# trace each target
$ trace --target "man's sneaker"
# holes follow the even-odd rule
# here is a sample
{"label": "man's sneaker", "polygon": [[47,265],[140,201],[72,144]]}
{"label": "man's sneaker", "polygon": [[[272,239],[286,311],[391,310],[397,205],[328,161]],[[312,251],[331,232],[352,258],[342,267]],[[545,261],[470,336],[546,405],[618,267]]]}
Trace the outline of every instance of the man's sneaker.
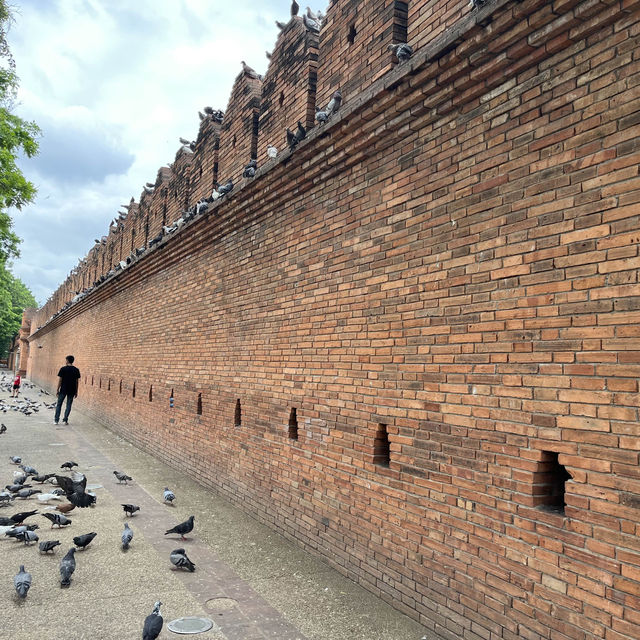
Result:
{"label": "man's sneaker", "polygon": [[69,424],[67,420],[63,420],[63,424],[68,426],[68,424]]}
{"label": "man's sneaker", "polygon": [[58,421],[55,421],[54,419],[53,424],[58,425]]}

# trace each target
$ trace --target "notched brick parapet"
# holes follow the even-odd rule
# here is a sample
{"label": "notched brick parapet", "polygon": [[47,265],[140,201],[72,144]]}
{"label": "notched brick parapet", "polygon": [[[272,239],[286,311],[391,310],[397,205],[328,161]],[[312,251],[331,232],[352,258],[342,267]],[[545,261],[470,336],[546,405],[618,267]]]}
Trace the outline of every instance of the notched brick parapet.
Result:
{"label": "notched brick parapet", "polygon": [[257,154],[258,128],[262,81],[260,77],[254,71],[243,69],[236,79],[231,94],[228,107],[225,113],[220,132],[219,156],[218,165],[218,182],[225,182],[231,178],[236,183],[240,180],[244,168],[252,158],[256,158]]}
{"label": "notched brick parapet", "polygon": [[221,125],[212,115],[204,113],[202,118],[198,135],[195,144],[194,156],[192,163],[190,193],[190,205],[203,198],[209,197],[213,190],[214,184],[217,179],[218,161]]}
{"label": "notched brick parapet", "polygon": [[190,196],[190,182],[191,170],[194,153],[192,149],[187,145],[183,145],[176,154],[175,160],[171,167],[172,173],[168,186],[167,211],[167,219],[170,224],[181,216],[182,212],[188,208]]}
{"label": "notched brick parapet", "polygon": [[367,88],[393,66],[395,62],[387,48],[390,44],[407,41],[407,24],[408,2],[395,0],[334,0],[329,7],[320,36],[317,105],[324,108],[336,90],[341,90],[344,101],[348,101]]}
{"label": "notched brick parapet", "polygon": [[302,18],[295,15],[281,32],[271,56],[271,61],[263,82],[259,121],[258,148],[258,166],[262,166],[268,159],[267,148],[270,144],[281,150],[286,148],[286,127],[294,129],[298,120],[308,128],[313,127],[315,116],[315,104],[319,39],[317,34],[309,30],[304,26]]}

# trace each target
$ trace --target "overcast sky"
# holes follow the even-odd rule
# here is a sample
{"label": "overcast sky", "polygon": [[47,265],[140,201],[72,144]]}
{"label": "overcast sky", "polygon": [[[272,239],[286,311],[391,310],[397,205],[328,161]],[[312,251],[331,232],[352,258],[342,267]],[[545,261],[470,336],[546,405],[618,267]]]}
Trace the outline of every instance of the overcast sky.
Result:
{"label": "overcast sky", "polygon": [[[12,0],[16,18],[8,36],[20,79],[18,115],[36,122],[43,131],[39,157],[19,163],[27,177],[39,189],[35,203],[13,214],[16,232],[23,240],[20,258],[15,261],[12,270],[31,290],[42,305],[94,243],[94,239],[105,234],[120,205],[139,195],[145,182],[154,182],[159,167],[173,161],[181,137],[195,139],[199,125],[198,111],[206,105],[226,110],[231,87],[243,60],[263,74],[267,66],[265,51],[273,49],[278,33],[275,20],[288,20],[291,0],[66,0]],[[313,9],[325,8],[327,0],[312,0]]]}

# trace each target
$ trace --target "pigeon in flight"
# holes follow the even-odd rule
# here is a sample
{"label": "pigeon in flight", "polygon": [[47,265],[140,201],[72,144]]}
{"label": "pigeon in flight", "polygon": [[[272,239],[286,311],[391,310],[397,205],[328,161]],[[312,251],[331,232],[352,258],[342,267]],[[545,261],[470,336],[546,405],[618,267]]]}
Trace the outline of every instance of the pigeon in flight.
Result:
{"label": "pigeon in flight", "polygon": [[134,535],[133,531],[129,526],[126,521],[124,525],[124,530],[121,537],[122,543],[122,549],[127,550],[132,540]]}
{"label": "pigeon in flight", "polygon": [[54,540],[50,540],[46,541],[39,542],[39,551],[42,553],[46,553],[49,551],[53,551],[55,547],[61,544],[60,541]]}
{"label": "pigeon in flight", "polygon": [[129,476],[123,473],[117,471],[113,471],[113,473],[116,477],[118,480],[119,485],[123,482],[128,485],[128,481],[132,481],[133,479]]}
{"label": "pigeon in flight", "polygon": [[20,598],[26,598],[28,592],[31,586],[32,580],[31,574],[25,571],[24,565],[21,565],[18,573],[14,577],[14,585],[16,592]]}
{"label": "pigeon in flight", "polygon": [[163,494],[164,502],[167,503],[172,504],[175,499],[175,494],[167,487],[165,487]]}
{"label": "pigeon in flight", "polygon": [[61,587],[69,586],[71,582],[71,577],[74,572],[76,567],[75,554],[76,549],[71,547],[61,561],[60,568],[61,582],[60,580]]}
{"label": "pigeon in flight", "polygon": [[178,568],[184,568],[191,572],[195,572],[195,565],[188,557],[184,549],[181,548],[171,551],[170,556],[170,560],[172,564]]}
{"label": "pigeon in flight", "polygon": [[388,46],[388,50],[393,52],[397,58],[401,63],[406,61],[410,59],[413,54],[413,48],[407,43],[400,43],[396,44],[391,44]]}
{"label": "pigeon in flight", "polygon": [[194,526],[194,517],[195,516],[191,515],[188,520],[184,522],[177,525],[171,529],[167,530],[164,535],[172,533],[176,533],[180,535],[182,539],[185,539],[185,534],[189,533],[193,530]]}
{"label": "pigeon in flight", "polygon": [[160,634],[163,624],[163,619],[160,613],[160,607],[163,602],[157,601],[151,614],[146,617],[143,628],[142,640],[156,640]]}
{"label": "pigeon in flight", "polygon": [[57,483],[64,492],[67,499],[74,505],[81,508],[85,508],[90,506],[95,503],[95,496],[86,492],[86,488],[87,480],[85,475],[74,471],[71,478],[57,475],[55,476]]}
{"label": "pigeon in flight", "polygon": [[132,517],[133,516],[135,512],[140,510],[140,507],[136,505],[130,504],[121,504],[126,515],[130,517]]}
{"label": "pigeon in flight", "polygon": [[53,528],[55,524],[60,528],[71,524],[72,520],[60,513],[43,513],[42,516],[46,518],[52,523],[51,528]]}
{"label": "pigeon in flight", "polygon": [[81,535],[82,536],[77,536],[73,538],[73,541],[76,546],[84,550],[98,534],[94,532],[90,533]]}

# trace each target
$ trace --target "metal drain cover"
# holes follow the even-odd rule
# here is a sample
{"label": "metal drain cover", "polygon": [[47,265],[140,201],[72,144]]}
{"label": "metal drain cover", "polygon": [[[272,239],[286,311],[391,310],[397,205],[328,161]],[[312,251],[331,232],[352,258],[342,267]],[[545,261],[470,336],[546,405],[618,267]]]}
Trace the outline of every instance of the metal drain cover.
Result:
{"label": "metal drain cover", "polygon": [[213,628],[214,624],[212,620],[200,617],[184,617],[172,621],[167,625],[168,629],[174,633],[186,635],[187,634],[196,634],[205,632]]}

